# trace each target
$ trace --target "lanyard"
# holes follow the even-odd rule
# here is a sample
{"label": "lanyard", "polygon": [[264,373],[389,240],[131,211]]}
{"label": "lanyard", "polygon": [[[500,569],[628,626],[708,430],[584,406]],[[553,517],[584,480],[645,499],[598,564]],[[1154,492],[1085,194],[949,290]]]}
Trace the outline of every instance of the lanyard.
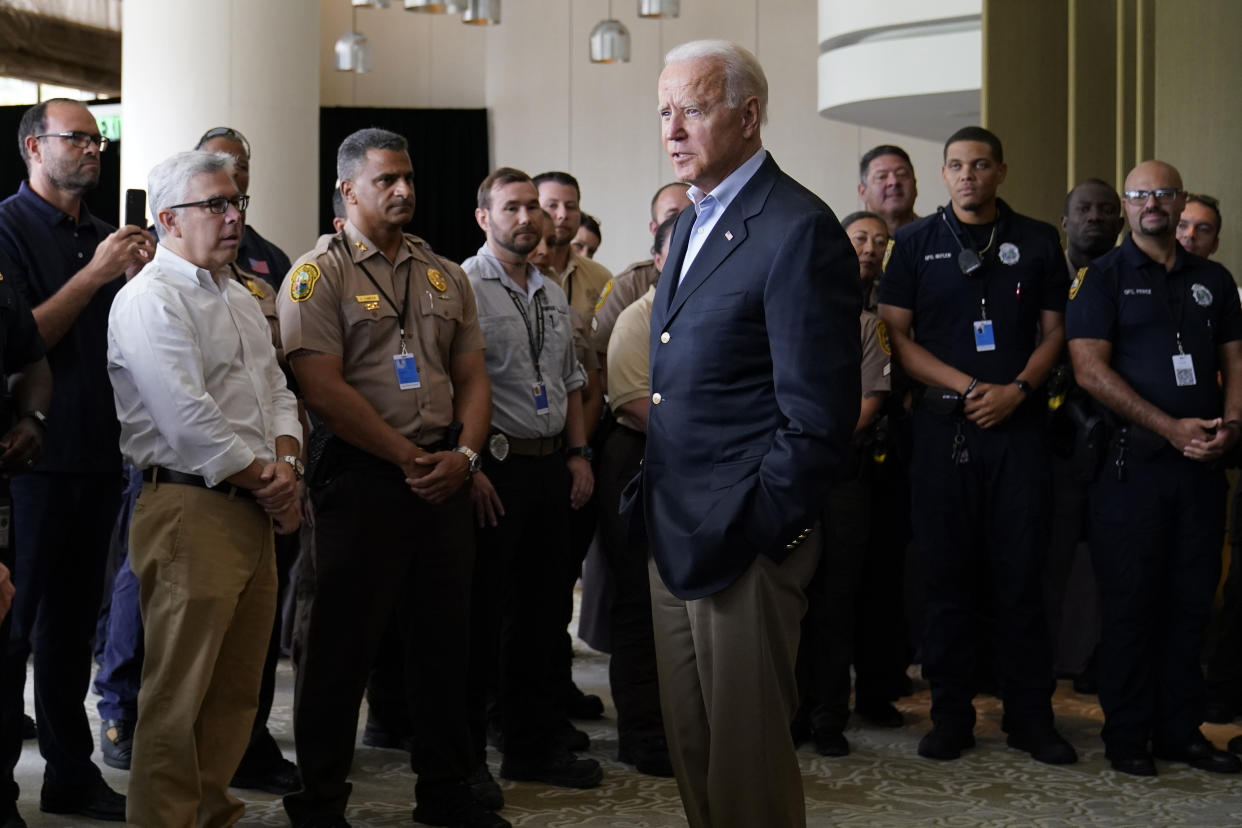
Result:
{"label": "lanyard", "polygon": [[[405,342],[406,334],[405,326],[409,304],[409,286],[410,274],[407,272],[406,287],[402,306],[398,308],[395,302],[379,284],[362,262],[357,262],[358,265],[378,292],[399,315],[398,321],[400,334],[400,354],[408,354]],[[394,286],[395,284],[395,268],[394,270]]]}
{"label": "lanyard", "polygon": [[[1182,341],[1181,332],[1184,321],[1186,305],[1191,297],[1187,296],[1186,281],[1183,273],[1177,277],[1181,288],[1176,292],[1179,296],[1177,303],[1177,309],[1176,318],[1171,320],[1175,323],[1175,339],[1179,355],[1185,354]],[[1172,300],[1175,294],[1171,286],[1172,279],[1166,277],[1166,289],[1168,293],[1168,299]],[[1170,315],[1173,316],[1173,310],[1170,306]]]}
{"label": "lanyard", "polygon": [[536,325],[533,331],[523,297],[505,285],[506,290],[522,318],[528,334],[528,342],[537,380],[542,384],[542,378],[539,360],[544,343],[545,327],[543,299],[543,293],[542,289],[536,292],[534,299],[536,318]]}

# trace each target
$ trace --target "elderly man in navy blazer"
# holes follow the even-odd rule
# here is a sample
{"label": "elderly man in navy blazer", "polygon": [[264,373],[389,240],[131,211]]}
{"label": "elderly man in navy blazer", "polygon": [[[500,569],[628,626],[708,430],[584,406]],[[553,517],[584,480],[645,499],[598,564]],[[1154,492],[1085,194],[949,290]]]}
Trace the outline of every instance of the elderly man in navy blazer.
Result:
{"label": "elderly man in navy blazer", "polygon": [[820,556],[818,516],[859,413],[861,348],[856,326],[861,303],[856,256],[836,217],[822,201],[780,170],[761,144],[760,127],[766,116],[767,82],[755,56],[732,42],[699,40],[670,50],[658,86],[663,141],[678,178],[689,182],[693,206],[677,222],[651,316],[651,403],[644,470],[627,491],[633,516],[643,518],[653,554],[651,577],[659,675],[666,732],[684,808],[691,826],[794,826],[806,824],[800,774],[788,727],[796,704],[794,665],[806,585]]}

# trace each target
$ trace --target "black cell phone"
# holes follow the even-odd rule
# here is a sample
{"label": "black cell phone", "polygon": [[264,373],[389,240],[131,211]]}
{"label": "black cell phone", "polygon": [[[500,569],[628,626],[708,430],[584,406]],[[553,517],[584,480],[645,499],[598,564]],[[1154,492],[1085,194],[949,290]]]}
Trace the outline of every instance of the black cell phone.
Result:
{"label": "black cell phone", "polygon": [[125,224],[143,228],[147,227],[146,216],[146,191],[141,189],[127,189],[125,201]]}

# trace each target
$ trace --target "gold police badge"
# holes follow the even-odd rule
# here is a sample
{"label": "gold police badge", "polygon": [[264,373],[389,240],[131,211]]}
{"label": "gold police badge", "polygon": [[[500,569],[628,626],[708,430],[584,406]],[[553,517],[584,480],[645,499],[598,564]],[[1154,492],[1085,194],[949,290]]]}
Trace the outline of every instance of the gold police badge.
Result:
{"label": "gold police badge", "polygon": [[245,284],[251,294],[258,299],[266,298],[264,292],[255,279],[246,278]]}
{"label": "gold police badge", "polygon": [[442,292],[447,289],[447,281],[443,275],[436,269],[429,269],[427,272],[427,279],[432,286],[438,291]]}
{"label": "gold police badge", "polygon": [[1077,271],[1076,275],[1071,283],[1069,290],[1069,299],[1072,300],[1076,297],[1085,279],[1085,276],[1088,268],[1084,266]]}
{"label": "gold police badge", "polygon": [[313,293],[315,285],[321,274],[320,269],[313,263],[307,262],[298,266],[290,276],[289,291],[291,300],[295,302],[302,302],[310,298]]}

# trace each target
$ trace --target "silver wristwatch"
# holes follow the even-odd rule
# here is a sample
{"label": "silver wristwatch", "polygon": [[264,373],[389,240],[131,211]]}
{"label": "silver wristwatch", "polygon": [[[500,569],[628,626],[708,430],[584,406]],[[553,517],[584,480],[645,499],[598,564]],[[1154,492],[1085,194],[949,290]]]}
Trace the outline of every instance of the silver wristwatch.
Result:
{"label": "silver wristwatch", "polygon": [[468,462],[468,472],[472,475],[479,471],[481,467],[481,456],[469,447],[465,445],[458,445],[452,451],[464,454]]}
{"label": "silver wristwatch", "polygon": [[289,455],[276,458],[287,463],[292,467],[298,480],[302,480],[305,472],[304,466],[301,460],[295,456]]}

